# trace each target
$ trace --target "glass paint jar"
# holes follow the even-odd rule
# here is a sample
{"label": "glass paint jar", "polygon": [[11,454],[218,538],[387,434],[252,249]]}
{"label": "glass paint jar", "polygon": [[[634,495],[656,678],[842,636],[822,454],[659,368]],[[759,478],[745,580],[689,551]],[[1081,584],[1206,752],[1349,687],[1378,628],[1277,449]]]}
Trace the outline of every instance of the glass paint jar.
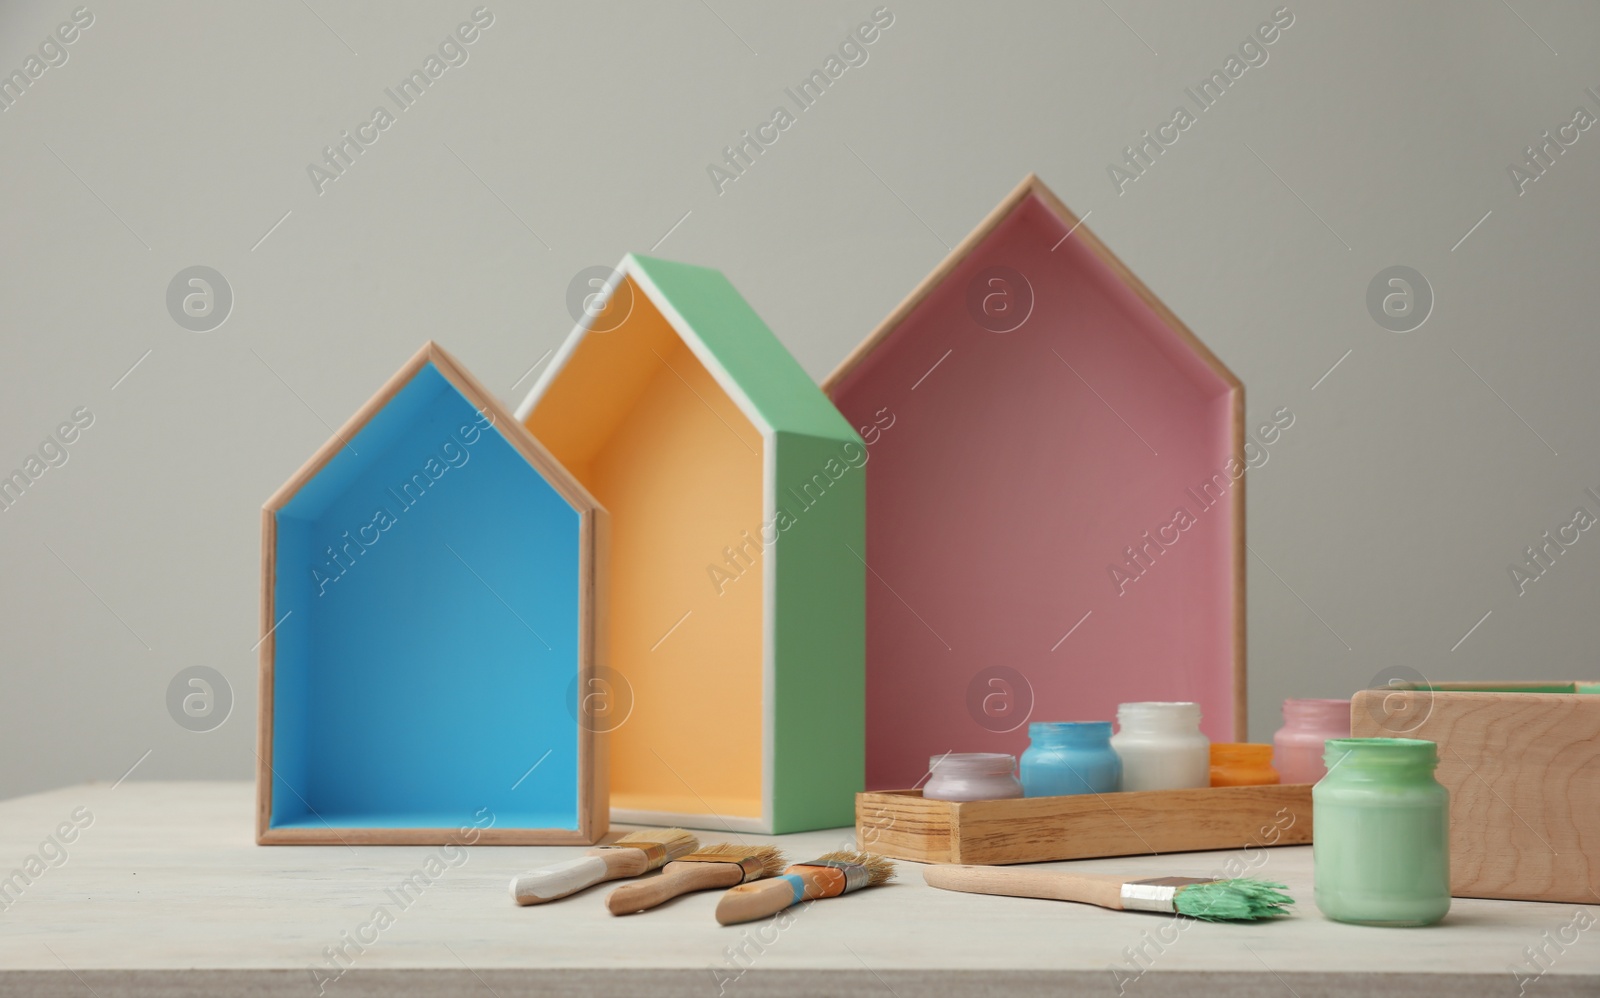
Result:
{"label": "glass paint jar", "polygon": [[1210,748],[1210,785],[1214,787],[1229,786],[1273,785],[1280,783],[1279,775],[1271,764],[1275,747],[1268,744],[1234,743],[1211,743]]}
{"label": "glass paint jar", "polygon": [[1029,725],[1030,744],[1019,760],[1021,781],[1026,797],[1036,797],[1115,792],[1119,789],[1122,763],[1110,743],[1112,724],[1108,721],[1082,722],[1034,722]]}
{"label": "glass paint jar", "polygon": [[948,753],[930,758],[930,777],[923,790],[924,798],[951,801],[968,801],[1019,798],[1025,794],[1015,774],[1017,762],[1014,756],[1002,753]]}
{"label": "glass paint jar", "polygon": [[1422,926],[1440,921],[1450,908],[1448,791],[1434,779],[1438,748],[1434,742],[1414,739],[1380,738],[1329,739],[1326,749],[1327,774],[1313,788],[1314,893],[1317,906],[1331,920],[1386,926]]}
{"label": "glass paint jar", "polygon": [[1314,783],[1322,778],[1326,770],[1324,759],[1325,743],[1330,739],[1349,738],[1351,733],[1351,701],[1334,699],[1286,699],[1283,705],[1284,724],[1274,735],[1274,766],[1284,784]]}
{"label": "glass paint jar", "polygon": [[1135,702],[1121,704],[1118,709],[1118,732],[1109,740],[1122,761],[1122,791],[1135,791],[1208,787],[1210,783],[1209,741],[1199,730],[1201,715],[1199,705],[1191,702]]}

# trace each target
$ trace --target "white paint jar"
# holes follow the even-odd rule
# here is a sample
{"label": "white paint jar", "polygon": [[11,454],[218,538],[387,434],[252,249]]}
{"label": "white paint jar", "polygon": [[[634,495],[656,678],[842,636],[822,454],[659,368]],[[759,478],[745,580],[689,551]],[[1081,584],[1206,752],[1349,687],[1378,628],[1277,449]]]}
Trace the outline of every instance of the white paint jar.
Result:
{"label": "white paint jar", "polygon": [[1201,714],[1198,704],[1190,702],[1135,702],[1120,704],[1118,710],[1118,731],[1109,741],[1122,761],[1121,791],[1138,791],[1208,787],[1210,783],[1210,741],[1199,730]]}

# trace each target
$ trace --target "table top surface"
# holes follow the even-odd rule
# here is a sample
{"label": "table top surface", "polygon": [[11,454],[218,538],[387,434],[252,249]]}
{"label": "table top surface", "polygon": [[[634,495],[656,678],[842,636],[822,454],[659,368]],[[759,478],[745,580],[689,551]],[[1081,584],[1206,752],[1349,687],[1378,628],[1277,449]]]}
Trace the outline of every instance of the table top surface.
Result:
{"label": "table top surface", "polygon": [[[682,897],[652,912],[617,918],[603,908],[609,884],[549,905],[519,908],[508,897],[508,881],[519,872],[582,852],[580,848],[480,846],[447,853],[438,846],[255,846],[252,836],[253,788],[246,782],[132,782],[86,784],[0,802],[0,876],[43,864],[0,913],[0,983],[12,972],[167,971],[190,968],[296,971],[302,994],[316,967],[333,980],[347,963],[363,971],[432,968],[473,972],[532,968],[693,972],[720,993],[744,971],[837,970],[891,987],[896,975],[915,971],[1092,972],[1111,986],[1177,972],[1234,972],[1292,981],[1295,975],[1324,973],[1484,975],[1496,992],[1516,993],[1519,968],[1551,995],[1582,983],[1582,993],[1600,993],[1600,906],[1457,899],[1443,924],[1423,929],[1385,929],[1336,923],[1321,917],[1313,903],[1309,846],[1256,850],[1245,859],[1253,876],[1282,881],[1300,902],[1294,915],[1267,923],[1213,924],[1057,902],[944,892],[923,884],[920,865],[900,862],[893,884],[791,910],[782,927],[769,921],[724,928],[713,920],[718,891]],[[1211,852],[1047,864],[1052,867],[1150,876],[1215,874],[1237,853]],[[776,842],[795,860],[854,845],[850,829],[772,837],[702,833],[702,841]],[[81,807],[93,820],[69,843],[53,848],[45,841]],[[425,889],[408,901],[397,889],[420,871]],[[1544,946],[1545,974],[1527,949]],[[349,956],[329,959],[336,946]]]}

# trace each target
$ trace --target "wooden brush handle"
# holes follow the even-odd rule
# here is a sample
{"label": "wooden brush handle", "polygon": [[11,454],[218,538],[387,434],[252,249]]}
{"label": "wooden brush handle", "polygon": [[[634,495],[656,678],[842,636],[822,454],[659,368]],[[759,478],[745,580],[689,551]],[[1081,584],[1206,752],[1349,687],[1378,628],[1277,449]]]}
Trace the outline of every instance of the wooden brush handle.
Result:
{"label": "wooden brush handle", "polygon": [[[803,900],[833,897],[845,893],[846,881],[844,872],[837,868],[797,864],[791,866],[775,879],[758,881],[734,887],[722,896],[716,911],[717,920],[724,925],[736,924],[771,915]],[[804,886],[801,898],[795,898],[794,876],[800,878]]]}
{"label": "wooden brush handle", "polygon": [[1110,909],[1122,910],[1121,888],[1130,878],[1121,875],[1078,873],[1039,870],[1026,868],[960,865],[931,865],[923,870],[924,879],[931,886],[947,890],[986,894],[1059,900],[1091,904]]}
{"label": "wooden brush handle", "polygon": [[520,905],[538,904],[564,897],[601,882],[640,875],[649,871],[648,857],[643,850],[627,848],[596,849],[581,857],[550,865],[513,879],[510,888],[513,899]]}
{"label": "wooden brush handle", "polygon": [[698,862],[674,862],[667,864],[662,875],[619,887],[610,893],[606,902],[609,911],[614,915],[622,915],[647,910],[686,893],[740,884],[744,876],[744,869],[738,863]]}
{"label": "wooden brush handle", "polygon": [[717,921],[724,926],[756,920],[774,914],[797,903],[793,882],[785,877],[741,884],[726,892],[719,901],[715,914]]}

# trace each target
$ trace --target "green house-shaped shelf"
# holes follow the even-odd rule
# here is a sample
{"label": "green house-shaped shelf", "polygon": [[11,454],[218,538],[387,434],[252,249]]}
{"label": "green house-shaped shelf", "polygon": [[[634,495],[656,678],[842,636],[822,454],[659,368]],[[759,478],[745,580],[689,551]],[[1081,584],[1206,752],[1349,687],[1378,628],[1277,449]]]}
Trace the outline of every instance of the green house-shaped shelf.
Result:
{"label": "green house-shaped shelf", "polygon": [[621,263],[515,414],[610,512],[608,618],[601,632],[609,663],[611,790],[612,820],[770,833],[849,825],[864,773],[864,516],[867,449],[849,425],[724,276],[715,270],[631,255]]}

